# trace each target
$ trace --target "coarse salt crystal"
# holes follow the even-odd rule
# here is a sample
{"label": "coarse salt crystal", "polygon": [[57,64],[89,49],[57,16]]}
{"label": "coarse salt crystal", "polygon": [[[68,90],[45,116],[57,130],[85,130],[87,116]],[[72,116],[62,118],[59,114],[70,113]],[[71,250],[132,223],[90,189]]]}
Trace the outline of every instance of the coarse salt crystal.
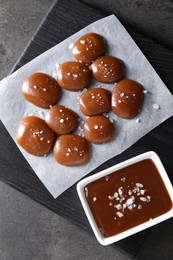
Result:
{"label": "coarse salt crystal", "polygon": [[70,156],[70,153],[66,153],[66,156]]}
{"label": "coarse salt crystal", "polygon": [[129,195],[132,195],[132,191],[130,189],[128,192]]}
{"label": "coarse salt crystal", "polygon": [[69,49],[72,49],[74,45],[74,43],[72,43],[69,45]]}
{"label": "coarse salt crystal", "polygon": [[139,183],[136,183],[136,187],[141,188],[143,188],[143,184]]}
{"label": "coarse salt crystal", "polygon": [[157,110],[160,108],[159,104],[153,104],[153,108]]}
{"label": "coarse salt crystal", "polygon": [[121,210],[122,208],[121,204],[116,204],[118,205],[114,205],[114,206],[117,210]]}
{"label": "coarse salt crystal", "polygon": [[99,127],[100,126],[96,125],[95,124],[94,129],[98,129]]}
{"label": "coarse salt crystal", "polygon": [[148,201],[151,201],[151,196],[147,196]]}
{"label": "coarse salt crystal", "polygon": [[40,140],[43,141],[44,139],[44,137],[40,137]]}
{"label": "coarse salt crystal", "polygon": [[141,121],[141,119],[137,118],[136,121],[136,123],[140,123]]}
{"label": "coarse salt crystal", "polygon": [[138,206],[138,209],[142,209],[142,205],[140,203]]}
{"label": "coarse salt crystal", "polygon": [[118,103],[121,103],[123,101],[119,100],[118,99]]}
{"label": "coarse salt crystal", "polygon": [[60,119],[60,123],[64,123],[64,119]]}
{"label": "coarse salt crystal", "polygon": [[114,194],[115,199],[116,198],[120,195],[116,192]]}
{"label": "coarse salt crystal", "polygon": [[144,195],[145,194],[145,190],[143,189],[140,190],[141,195]]}
{"label": "coarse salt crystal", "polygon": [[81,45],[82,44],[85,44],[85,40],[80,40]]}
{"label": "coarse salt crystal", "polygon": [[109,195],[108,198],[108,199],[113,200],[115,198]]}
{"label": "coarse salt crystal", "polygon": [[108,181],[109,180],[109,176],[105,176],[105,180]]}
{"label": "coarse salt crystal", "polygon": [[121,186],[118,190],[119,195],[121,196],[123,193],[122,188]]}
{"label": "coarse salt crystal", "polygon": [[43,88],[43,91],[46,92],[48,90],[45,88]]}
{"label": "coarse salt crystal", "polygon": [[124,203],[123,206],[124,209],[128,206]]}
{"label": "coarse salt crystal", "polygon": [[147,90],[143,90],[144,95],[145,94],[149,92]]}
{"label": "coarse salt crystal", "polygon": [[122,180],[120,181],[125,182],[126,178],[125,177],[120,179]]}
{"label": "coarse salt crystal", "polygon": [[35,89],[37,89],[37,86],[35,85],[32,87]]}
{"label": "coarse salt crystal", "polygon": [[50,140],[47,140],[47,143],[50,143]]}
{"label": "coarse salt crystal", "polygon": [[109,117],[109,121],[112,123],[115,121],[113,119]]}
{"label": "coarse salt crystal", "polygon": [[93,198],[94,203],[97,199],[96,197],[93,197]]}
{"label": "coarse salt crystal", "polygon": [[123,213],[118,211],[117,213],[116,211],[116,215],[120,218],[124,216]]}
{"label": "coarse salt crystal", "polygon": [[140,197],[140,200],[144,202],[148,201],[147,200],[147,198],[145,197]]}
{"label": "coarse salt crystal", "polygon": [[128,198],[130,199],[127,199],[126,203],[128,206],[133,204],[134,200],[133,198]]}

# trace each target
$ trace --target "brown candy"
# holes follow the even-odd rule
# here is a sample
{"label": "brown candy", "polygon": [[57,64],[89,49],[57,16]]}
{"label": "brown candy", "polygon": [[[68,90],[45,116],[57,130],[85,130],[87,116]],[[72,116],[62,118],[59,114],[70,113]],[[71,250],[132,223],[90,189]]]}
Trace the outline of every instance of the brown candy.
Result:
{"label": "brown candy", "polygon": [[79,62],[73,61],[67,61],[69,62],[65,62],[58,67],[57,72],[57,80],[59,84],[63,89],[75,91],[81,90],[85,88],[88,88],[88,86],[91,80],[91,72],[87,66],[86,65]]}
{"label": "brown candy", "polygon": [[123,71],[124,67],[123,62],[119,59],[115,57],[111,56],[103,56],[101,57],[100,57],[91,65],[93,76],[98,82],[107,83],[114,83],[119,81],[123,74]]}
{"label": "brown candy", "polygon": [[63,135],[58,138],[56,142],[53,150],[54,158],[58,163],[67,166],[78,166],[83,164],[86,163],[89,158],[89,151],[90,153],[89,145],[85,138],[82,137],[78,135],[70,134],[68,135]]}
{"label": "brown candy", "polygon": [[49,109],[46,115],[45,120],[46,122],[53,131],[58,134],[66,134],[71,132],[77,127],[78,123],[78,115],[73,111],[72,110],[60,105],[54,105],[53,107]]}
{"label": "brown candy", "polygon": [[141,107],[143,100],[143,88],[141,84],[133,80],[125,79],[117,83],[112,92],[112,111],[118,116],[122,118],[129,119],[135,117],[138,113]]}
{"label": "brown candy", "polygon": [[106,43],[105,39],[101,36],[95,33],[89,33],[82,36],[75,42],[73,47],[72,50],[73,58],[74,56],[75,60],[80,61],[84,63],[89,64],[95,60],[100,56],[104,54],[106,50]]}
{"label": "brown candy", "polygon": [[94,88],[92,89],[87,91],[81,94],[79,98],[79,108],[82,113],[86,116],[100,115],[101,114],[105,112],[108,112],[111,108],[111,94],[108,90],[101,88]]}
{"label": "brown candy", "polygon": [[93,143],[98,144],[103,143],[108,141],[112,138],[113,132],[113,128],[110,122],[106,117],[102,116],[95,116],[88,118],[84,123],[83,129],[85,138],[90,142]]}
{"label": "brown candy", "polygon": [[24,118],[20,121],[17,131],[16,138],[17,143],[27,152],[33,155],[40,156],[45,155],[49,153],[53,145],[55,137],[53,132],[43,120],[37,117],[33,116],[29,116]]}
{"label": "brown candy", "polygon": [[59,98],[61,93],[61,89],[55,79],[48,75],[43,73],[37,72],[27,77],[24,81],[22,87],[22,95],[26,100],[30,102],[36,106],[43,108],[47,108],[51,105],[55,104]]}

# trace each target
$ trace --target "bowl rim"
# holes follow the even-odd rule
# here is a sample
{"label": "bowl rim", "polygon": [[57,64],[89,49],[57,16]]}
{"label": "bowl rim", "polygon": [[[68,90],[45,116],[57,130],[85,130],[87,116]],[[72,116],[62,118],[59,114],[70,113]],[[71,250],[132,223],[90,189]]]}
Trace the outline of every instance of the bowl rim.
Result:
{"label": "bowl rim", "polygon": [[146,159],[151,159],[154,163],[164,183],[173,205],[173,191],[173,187],[165,169],[157,153],[153,151],[149,151],[136,156],[117,164],[110,167],[90,176],[85,178],[78,182],[76,188],[77,188],[77,192],[81,202],[86,215],[93,231],[99,243],[105,246],[116,242],[129,236],[137,233],[143,230],[155,225],[172,217],[173,217],[173,206],[170,210],[163,214],[151,220],[120,233],[110,237],[103,237],[96,223],[87,201],[85,195],[84,187],[88,184],[107,175],[126,167],[135,163],[142,161]]}

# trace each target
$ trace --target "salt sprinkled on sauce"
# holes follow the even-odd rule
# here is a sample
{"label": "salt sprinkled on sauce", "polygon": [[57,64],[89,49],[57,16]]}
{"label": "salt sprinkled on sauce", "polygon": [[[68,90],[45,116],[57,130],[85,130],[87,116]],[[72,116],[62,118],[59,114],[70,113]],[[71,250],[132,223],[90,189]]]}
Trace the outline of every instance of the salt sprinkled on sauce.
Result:
{"label": "salt sprinkled on sauce", "polygon": [[[130,211],[137,207],[138,211],[142,209],[142,205],[137,203],[135,196],[139,197],[140,201],[143,203],[149,203],[151,200],[151,196],[149,195],[144,196],[147,192],[146,188],[145,190],[143,184],[139,182],[136,183],[135,184],[131,183],[135,186],[133,188],[128,190],[127,193],[124,193],[123,191],[123,187],[119,187],[117,191],[117,192],[114,193],[112,197],[110,194],[108,197],[109,202],[110,200],[112,201],[108,203],[109,205],[111,202],[111,207],[113,205],[116,210],[118,210],[118,211],[114,213],[119,217],[123,217],[127,214],[124,213],[125,210],[130,210]],[[126,179],[127,178],[121,178],[121,181],[125,183]],[[137,195],[134,196],[132,195],[133,193]],[[119,202],[117,205],[116,201]]]}
{"label": "salt sprinkled on sauce", "polygon": [[108,181],[109,180],[109,176],[105,176],[105,180]]}

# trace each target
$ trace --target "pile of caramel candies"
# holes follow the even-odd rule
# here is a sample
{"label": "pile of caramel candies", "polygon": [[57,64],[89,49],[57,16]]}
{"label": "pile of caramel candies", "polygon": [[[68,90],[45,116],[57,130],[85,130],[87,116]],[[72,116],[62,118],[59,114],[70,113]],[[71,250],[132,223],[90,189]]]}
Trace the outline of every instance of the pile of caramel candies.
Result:
{"label": "pile of caramel candies", "polygon": [[[126,119],[131,119],[137,115],[143,102],[143,88],[141,84],[133,80],[127,79],[123,79],[124,71],[124,63],[116,57],[105,55],[107,44],[105,40],[102,36],[95,33],[88,33],[79,38],[74,44],[72,48],[72,54],[75,60],[62,63],[57,69],[56,76],[56,80],[50,76],[46,74],[38,72],[27,77],[24,81],[22,87],[22,96],[28,101],[40,108],[48,109],[44,120],[34,116],[26,116],[20,122],[17,131],[16,139],[18,144],[29,153],[36,156],[42,156],[46,155],[53,149],[54,159],[60,164],[68,166],[76,166],[84,164],[88,161],[90,154],[90,150],[89,143],[99,144],[107,142],[112,138],[114,130],[109,118],[104,115],[111,110],[119,117]],[[83,131],[84,137],[73,133],[77,127],[79,122],[79,117],[72,109],[57,104],[63,91],[80,91],[86,89],[79,97],[79,110],[86,118],[83,124]],[[112,91],[100,87],[88,89],[92,80],[103,83],[108,84],[116,83]]]}

